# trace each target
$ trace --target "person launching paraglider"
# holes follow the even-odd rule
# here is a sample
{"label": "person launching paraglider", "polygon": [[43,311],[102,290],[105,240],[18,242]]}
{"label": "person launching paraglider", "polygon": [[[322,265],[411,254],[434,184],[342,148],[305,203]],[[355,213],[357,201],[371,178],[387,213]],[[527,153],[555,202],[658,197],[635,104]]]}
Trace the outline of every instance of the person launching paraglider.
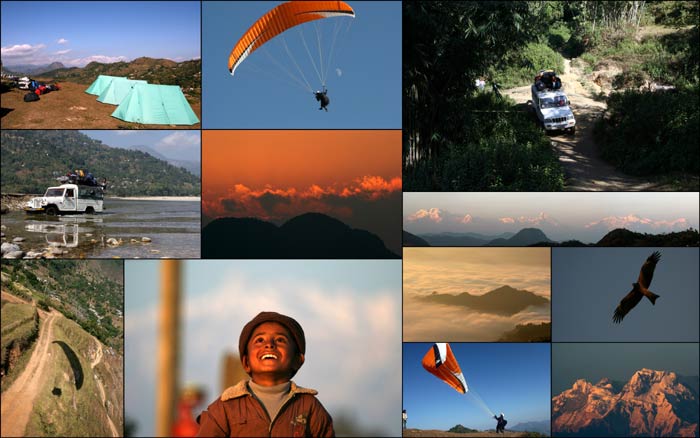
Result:
{"label": "person launching paraglider", "polygon": [[323,110],[328,111],[327,106],[330,102],[330,100],[327,95],[327,90],[324,85],[323,90],[324,91],[318,91],[314,92],[315,97],[317,101],[319,101],[321,106],[320,106],[319,110]]}
{"label": "person launching paraglider", "polygon": [[496,431],[498,433],[505,433],[505,426],[508,422],[504,419],[504,415],[502,412],[499,417],[495,416],[495,414],[493,418],[497,420],[497,424]]}

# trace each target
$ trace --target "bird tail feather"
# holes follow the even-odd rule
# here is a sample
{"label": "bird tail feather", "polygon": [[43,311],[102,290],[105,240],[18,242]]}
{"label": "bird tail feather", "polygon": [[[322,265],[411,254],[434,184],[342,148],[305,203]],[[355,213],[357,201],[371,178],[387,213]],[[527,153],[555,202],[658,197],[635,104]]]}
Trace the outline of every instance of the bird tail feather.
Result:
{"label": "bird tail feather", "polygon": [[648,294],[645,294],[647,297],[652,303],[654,306],[656,299],[660,296],[650,291],[648,291]]}

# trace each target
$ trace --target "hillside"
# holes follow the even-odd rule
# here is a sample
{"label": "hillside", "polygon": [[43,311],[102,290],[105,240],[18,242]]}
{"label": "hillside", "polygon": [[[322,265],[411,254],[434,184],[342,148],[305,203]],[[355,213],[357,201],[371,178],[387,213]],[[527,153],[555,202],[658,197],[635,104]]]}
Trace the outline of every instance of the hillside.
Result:
{"label": "hillside", "polygon": [[[54,311],[46,312],[3,291],[3,339],[20,328],[12,329],[6,318],[16,311],[18,305],[34,313],[30,323],[37,326],[31,345],[11,349],[11,367],[3,363],[2,400],[2,436],[123,436],[123,357],[113,349],[104,345],[76,324]],[[8,356],[3,345],[3,360]]]}
{"label": "hillside", "polygon": [[279,227],[272,223],[253,218],[217,218],[202,228],[202,258],[294,258],[325,259],[329,258],[346,259],[393,259],[401,257],[388,250],[383,241],[377,235],[361,229],[354,229],[334,218],[320,213],[306,213],[290,219]]}
{"label": "hillside", "polygon": [[2,168],[1,185],[3,193],[28,193],[43,194],[48,186],[57,184],[55,178],[75,169],[84,169],[93,173],[98,179],[106,178],[108,182],[107,196],[200,196],[201,184],[199,178],[184,169],[175,167],[142,152],[110,147],[77,131],[63,130],[35,130],[13,131],[3,130],[0,134],[2,158]]}
{"label": "hillside", "polygon": [[100,75],[127,77],[133,79],[145,80],[150,84],[179,85],[186,97],[194,98],[198,101],[201,96],[201,59],[177,62],[166,59],[158,59],[142,57],[129,62],[119,62],[107,64],[96,62],[91,62],[84,67],[60,68],[41,73],[41,77],[59,82],[64,81],[76,82],[88,86]]}
{"label": "hillside", "polygon": [[700,235],[698,231],[691,228],[685,231],[657,234],[640,233],[621,228],[611,231],[598,241],[596,246],[616,246],[639,247],[645,246],[652,247],[671,247],[696,246],[700,245]]}
{"label": "hillside", "polygon": [[[551,342],[551,323],[545,323],[535,324],[530,323],[526,324],[519,324],[512,330],[503,334],[498,340],[498,342]],[[531,428],[529,429],[521,429],[524,430],[535,430]]]}
{"label": "hillside", "polygon": [[55,309],[67,318],[74,320],[85,330],[118,352],[123,352],[123,262],[116,260],[34,260],[30,261],[14,260],[2,263],[2,289],[28,302],[33,302],[44,311]]}

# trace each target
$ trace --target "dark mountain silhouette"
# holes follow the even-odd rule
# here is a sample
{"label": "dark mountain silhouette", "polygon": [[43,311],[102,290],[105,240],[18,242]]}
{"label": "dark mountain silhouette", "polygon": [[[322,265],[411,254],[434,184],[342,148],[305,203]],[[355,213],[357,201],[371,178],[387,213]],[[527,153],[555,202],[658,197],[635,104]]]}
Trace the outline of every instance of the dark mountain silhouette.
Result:
{"label": "dark mountain silhouette", "polygon": [[202,258],[217,258],[304,259],[395,259],[400,257],[387,249],[382,240],[377,236],[367,231],[351,228],[342,222],[329,216],[319,213],[306,213],[291,219],[279,227],[271,223],[252,218],[222,218],[214,220],[202,229]]}
{"label": "dark mountain silhouette", "polygon": [[[498,342],[551,342],[551,323],[543,323],[537,324],[530,323],[526,324],[518,324],[514,329],[503,334],[498,340]],[[523,430],[533,430],[531,429],[520,429]]]}
{"label": "dark mountain silhouette", "polygon": [[634,373],[630,380],[621,386],[605,378],[594,385],[582,379],[576,381],[572,387],[553,398],[552,409],[552,425],[555,436],[623,436],[627,437],[646,436],[685,437],[698,435],[698,402],[697,393],[683,383],[674,372],[654,370],[644,368]]}
{"label": "dark mountain silhouette", "polygon": [[496,235],[487,235],[473,232],[463,233],[444,232],[438,233],[421,234],[420,237],[427,241],[432,246],[468,247],[471,246],[490,246],[492,241],[503,242],[515,236],[515,234],[510,232],[503,233]]}
{"label": "dark mountain silhouette", "polygon": [[500,238],[490,241],[486,246],[528,246],[538,244],[543,242],[548,243],[553,243],[554,241],[550,240],[540,229],[534,228],[524,228],[513,236],[507,239]]}
{"label": "dark mountain silhouette", "polygon": [[457,295],[447,294],[440,294],[436,292],[427,296],[421,297],[421,299],[435,303],[468,307],[476,311],[509,316],[513,315],[521,311],[530,306],[534,306],[549,305],[550,300],[525,290],[518,290],[508,286],[503,286],[482,295],[473,295],[466,292]]}
{"label": "dark mountain silhouette", "polygon": [[657,247],[700,246],[700,233],[696,230],[691,228],[685,231],[660,234],[651,234],[634,232],[623,228],[619,228],[611,231],[598,241],[596,246],[616,246],[639,247]]}
{"label": "dark mountain silhouette", "polygon": [[461,424],[457,424],[457,425],[449,429],[447,432],[456,433],[475,433],[479,432],[478,430],[469,428],[462,425]]}
{"label": "dark mountain silhouette", "polygon": [[404,230],[402,240],[404,247],[426,247],[431,246],[427,241],[423,239]]}

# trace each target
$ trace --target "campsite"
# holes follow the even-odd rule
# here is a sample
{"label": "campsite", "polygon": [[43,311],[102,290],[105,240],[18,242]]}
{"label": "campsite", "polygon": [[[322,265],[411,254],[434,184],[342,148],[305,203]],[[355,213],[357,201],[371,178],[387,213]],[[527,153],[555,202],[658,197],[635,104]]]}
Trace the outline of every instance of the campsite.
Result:
{"label": "campsite", "polygon": [[[117,107],[113,104],[103,103],[97,100],[97,96],[85,92],[89,86],[72,82],[60,82],[60,90],[41,96],[40,100],[33,102],[25,102],[23,98],[27,91],[16,88],[3,90],[2,97],[2,108],[0,112],[3,129],[156,129],[197,129],[201,127],[201,121],[191,125],[157,124],[144,124],[124,121],[111,116]],[[199,120],[201,120],[201,103],[190,103],[191,109]],[[42,77],[36,79],[42,82]]]}

